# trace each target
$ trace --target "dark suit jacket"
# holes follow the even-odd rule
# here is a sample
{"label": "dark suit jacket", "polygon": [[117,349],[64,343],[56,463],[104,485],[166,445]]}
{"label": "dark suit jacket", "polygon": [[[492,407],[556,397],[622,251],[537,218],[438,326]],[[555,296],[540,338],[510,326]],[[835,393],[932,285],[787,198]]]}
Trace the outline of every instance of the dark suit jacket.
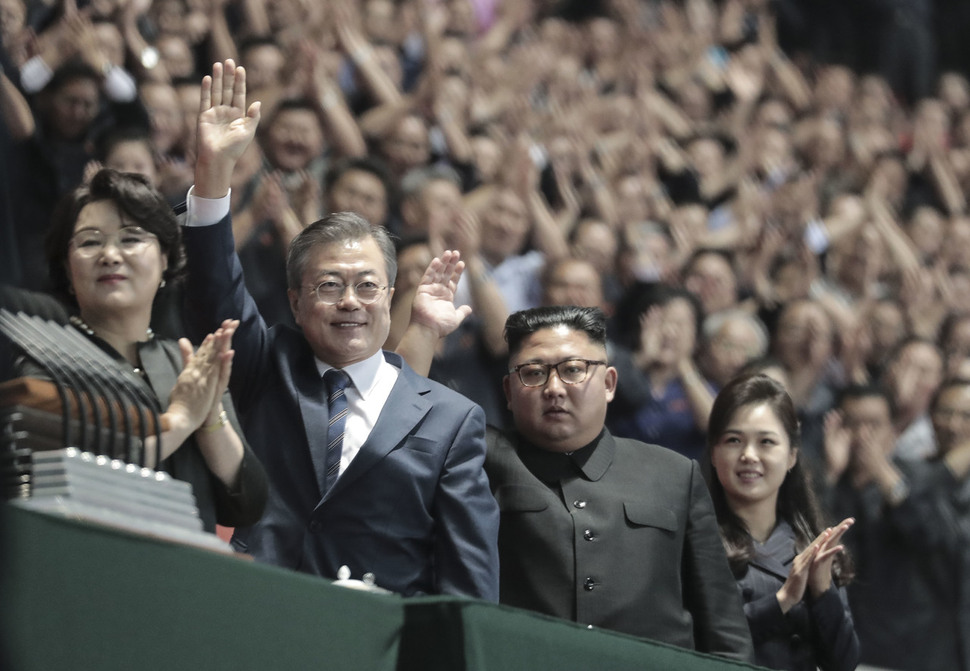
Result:
{"label": "dark suit jacket", "polygon": [[499,547],[502,566],[500,602],[566,619],[745,661],[752,657],[752,645],[735,584],[718,533],[712,502],[697,464],[665,448],[613,437],[606,429],[595,443],[570,455],[547,452],[530,445],[515,433],[505,434],[489,430],[486,469],[501,512]]}
{"label": "dark suit jacket", "polygon": [[845,590],[833,587],[814,601],[807,598],[796,605],[787,613],[782,612],[776,594],[787,579],[795,556],[795,534],[788,523],[782,521],[775,529],[763,548],[749,564],[747,572],[737,581],[755,647],[755,663],[769,668],[793,671],[814,671],[817,667],[827,671],[852,671],[859,664],[859,646]]}
{"label": "dark suit jacket", "polygon": [[[861,646],[861,657],[864,664],[907,671],[941,670],[970,671],[970,521],[970,491],[964,490],[962,504],[952,475],[943,464],[899,460],[894,462],[910,483],[912,493],[897,507],[888,506],[873,482],[860,489],[853,488],[848,473],[839,481],[830,496],[834,520],[853,515],[857,521],[844,539],[855,564],[856,576],[847,589]],[[954,513],[962,509],[963,529]]]}
{"label": "dark suit jacket", "polygon": [[325,443],[328,423],[327,398],[309,345],[301,333],[283,325],[267,329],[243,283],[242,271],[234,250],[228,216],[217,225],[185,228],[185,242],[188,254],[187,321],[206,333],[228,317],[242,320],[232,345],[236,351],[230,388],[237,402],[246,436],[265,466],[272,487],[266,512],[259,524],[237,531],[233,543],[262,561],[334,579],[341,564],[349,566],[353,578],[372,571],[378,585],[402,594],[449,593],[496,600],[498,594],[497,509],[484,472],[484,416],[481,409],[463,397],[416,374],[398,355],[385,353],[386,359],[402,370],[374,428],[354,460],[325,496],[321,496],[311,455],[315,445]]}
{"label": "dark suit jacket", "polygon": [[923,668],[970,671],[970,478],[956,479],[945,463],[940,460],[930,462],[899,460],[898,465],[911,487],[911,494],[898,506],[887,510],[887,521],[906,544],[907,552],[914,564],[909,596],[912,607],[904,619],[919,636],[913,651],[908,651],[909,666],[900,668],[916,668],[917,659],[923,659]]}

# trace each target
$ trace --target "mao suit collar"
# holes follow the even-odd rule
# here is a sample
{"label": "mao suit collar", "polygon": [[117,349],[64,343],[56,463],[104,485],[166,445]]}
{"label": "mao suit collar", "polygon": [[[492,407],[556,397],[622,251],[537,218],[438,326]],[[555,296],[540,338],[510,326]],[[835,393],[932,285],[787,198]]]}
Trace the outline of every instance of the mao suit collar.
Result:
{"label": "mao suit collar", "polygon": [[519,434],[515,434],[515,441],[520,457],[529,470],[545,483],[557,481],[580,474],[586,479],[596,481],[603,477],[612,463],[615,452],[615,442],[612,436],[604,429],[598,438],[588,445],[570,454],[548,451],[533,445]]}

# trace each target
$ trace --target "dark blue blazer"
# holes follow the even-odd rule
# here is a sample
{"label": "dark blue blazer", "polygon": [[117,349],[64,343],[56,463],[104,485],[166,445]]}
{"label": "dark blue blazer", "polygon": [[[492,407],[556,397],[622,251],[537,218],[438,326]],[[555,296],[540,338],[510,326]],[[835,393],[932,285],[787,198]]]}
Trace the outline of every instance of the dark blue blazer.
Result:
{"label": "dark blue blazer", "polygon": [[763,667],[793,671],[851,671],[859,664],[859,644],[844,588],[834,586],[814,600],[809,597],[807,590],[805,598],[786,613],[782,612],[776,594],[787,579],[795,556],[795,533],[787,522],[781,521],[748,565],[746,573],[737,581],[755,648],[755,662]]}
{"label": "dark blue blazer", "polygon": [[483,410],[466,398],[415,373],[397,354],[384,352],[387,361],[402,369],[375,427],[353,461],[325,496],[320,495],[313,455],[326,439],[328,416],[326,394],[312,352],[302,333],[286,326],[266,327],[245,287],[228,216],[215,226],[184,228],[189,274],[186,311],[187,321],[198,335],[213,331],[225,318],[241,319],[232,345],[236,351],[230,388],[237,403],[246,437],[265,467],[270,483],[270,497],[261,522],[235,531],[234,545],[261,561],[334,579],[341,564],[349,566],[353,579],[373,572],[378,585],[403,594],[442,593],[498,600],[498,511],[483,468],[485,450]]}

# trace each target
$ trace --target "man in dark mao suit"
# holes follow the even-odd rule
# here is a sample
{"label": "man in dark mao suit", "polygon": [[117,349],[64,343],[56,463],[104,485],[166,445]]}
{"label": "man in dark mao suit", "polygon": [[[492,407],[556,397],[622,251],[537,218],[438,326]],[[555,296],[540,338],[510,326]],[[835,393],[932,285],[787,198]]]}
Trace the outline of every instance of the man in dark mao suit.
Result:
{"label": "man in dark mao suit", "polygon": [[614,396],[618,371],[606,364],[605,319],[598,308],[542,307],[512,314],[505,325],[511,365],[503,384],[516,429],[505,435],[489,430],[486,469],[501,512],[499,538],[501,603],[743,661],[751,659],[752,645],[736,587],[720,541],[710,497],[697,463],[661,447],[613,437],[604,427],[607,404]]}
{"label": "man in dark mao suit", "polygon": [[[307,227],[291,243],[287,264],[289,302],[300,331],[283,326],[267,329],[244,285],[229,218],[229,180],[235,160],[252,138],[259,115],[258,102],[245,110],[245,72],[228,60],[203,81],[196,183],[190,192],[184,238],[188,258],[187,321],[202,331],[228,314],[239,318],[230,386],[249,441],[266,468],[271,493],[261,522],[236,531],[232,545],[262,561],[334,579],[343,564],[357,580],[366,572],[375,573],[377,585],[405,595],[443,593],[497,600],[497,508],[484,475],[484,412],[467,399],[419,375],[399,356],[381,349],[388,335],[397,258],[387,232],[352,213],[336,213]],[[424,289],[452,294],[459,267],[457,256],[446,252],[429,267]],[[335,368],[351,381],[342,394],[344,408],[329,405],[324,375]],[[427,296],[424,313],[432,332],[434,318],[456,319],[454,306]],[[347,412],[341,432],[330,430],[330,407],[338,417]]]}

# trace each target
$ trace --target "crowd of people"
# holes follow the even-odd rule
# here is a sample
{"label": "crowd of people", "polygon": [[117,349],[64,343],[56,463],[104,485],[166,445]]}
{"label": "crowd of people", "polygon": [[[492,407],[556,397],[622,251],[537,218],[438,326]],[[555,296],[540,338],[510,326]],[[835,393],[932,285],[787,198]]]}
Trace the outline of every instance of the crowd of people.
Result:
{"label": "crowd of people", "polygon": [[[295,475],[305,465],[275,461],[259,446],[277,436],[270,415],[294,413],[304,384],[272,355],[273,347],[311,357],[301,345],[267,334],[301,326],[316,360],[332,366],[359,362],[328,343],[340,332],[307,332],[320,307],[342,302],[346,284],[369,314],[388,301],[387,338],[381,322],[361,350],[370,358],[383,346],[438,383],[432,393],[451,399],[444,386],[482,407],[438,420],[522,432],[517,376],[507,365],[520,352],[507,339],[508,316],[551,305],[597,308],[608,318],[603,361],[617,371],[603,412],[612,436],[660,445],[705,465],[727,554],[751,624],[773,642],[764,663],[842,668],[858,656],[863,663],[892,668],[970,669],[970,87],[959,40],[940,38],[930,54],[932,23],[967,21],[958,2],[867,3],[878,28],[854,41],[864,11],[820,2],[831,14],[796,0],[0,0],[0,281],[35,291],[70,291],[84,324],[121,326],[105,338],[119,355],[134,361],[148,323],[161,339],[212,334],[199,357],[184,349],[182,365],[223,371],[183,423],[186,434],[202,426],[195,469],[214,473],[209,496],[240,504],[231,492],[250,476],[257,508],[265,497],[260,482],[271,482],[265,521],[236,536],[235,544],[264,558],[327,575],[340,564],[323,534],[306,547],[282,543],[285,534],[329,487]],[[143,222],[149,210],[127,211],[103,167],[141,175],[173,207],[188,199],[189,285],[146,286],[140,313],[86,314],[81,258],[68,251],[86,200],[58,214],[55,204],[81,186],[119,205],[101,209]],[[456,524],[470,493],[439,482],[438,496],[457,501],[412,526],[411,560],[457,527],[472,537],[455,538],[436,549],[441,566],[462,567],[435,578],[407,561],[385,563],[399,591],[436,592],[442,585],[477,596],[494,596],[490,553],[459,551],[486,545],[497,515],[477,482],[478,514]],[[394,238],[393,263],[373,297],[360,281],[342,278],[341,296],[327,303],[313,277],[316,304],[297,292],[316,259],[312,248],[293,261],[292,243],[316,220],[352,211]],[[793,461],[778,474],[800,483],[794,510],[764,511],[747,505],[731,463]],[[768,408],[779,454],[725,457],[730,426],[755,424],[751,408]],[[245,95],[237,106],[231,77],[213,102],[211,63],[232,60],[245,68]],[[227,131],[200,138],[224,105],[244,110],[227,121],[260,126],[254,143]],[[175,276],[182,262],[162,230],[140,223],[164,251],[155,262],[159,280]],[[453,303],[472,312],[442,311],[429,292],[463,267]],[[484,458],[485,443],[436,465],[472,467]],[[230,444],[235,456],[223,465],[205,458],[207,444]],[[135,245],[109,230],[90,250]],[[279,479],[301,482],[293,499],[273,495]],[[344,238],[318,238],[317,245],[362,239],[346,220]],[[379,260],[391,238],[363,236]],[[794,651],[806,639],[828,641],[808,656]],[[229,339],[242,344],[230,385]],[[279,377],[275,401],[265,396],[267,371]],[[505,502],[491,483],[503,522],[515,496]],[[778,590],[778,613],[757,600]],[[240,284],[223,286],[238,256]],[[367,437],[377,417],[347,429]],[[224,517],[233,526],[253,523],[252,514]],[[570,373],[546,367],[543,385]],[[425,352],[425,340],[461,324]],[[394,386],[375,368],[368,384]],[[767,374],[737,388],[738,374]],[[333,515],[319,509],[313,523],[326,526]]]}

